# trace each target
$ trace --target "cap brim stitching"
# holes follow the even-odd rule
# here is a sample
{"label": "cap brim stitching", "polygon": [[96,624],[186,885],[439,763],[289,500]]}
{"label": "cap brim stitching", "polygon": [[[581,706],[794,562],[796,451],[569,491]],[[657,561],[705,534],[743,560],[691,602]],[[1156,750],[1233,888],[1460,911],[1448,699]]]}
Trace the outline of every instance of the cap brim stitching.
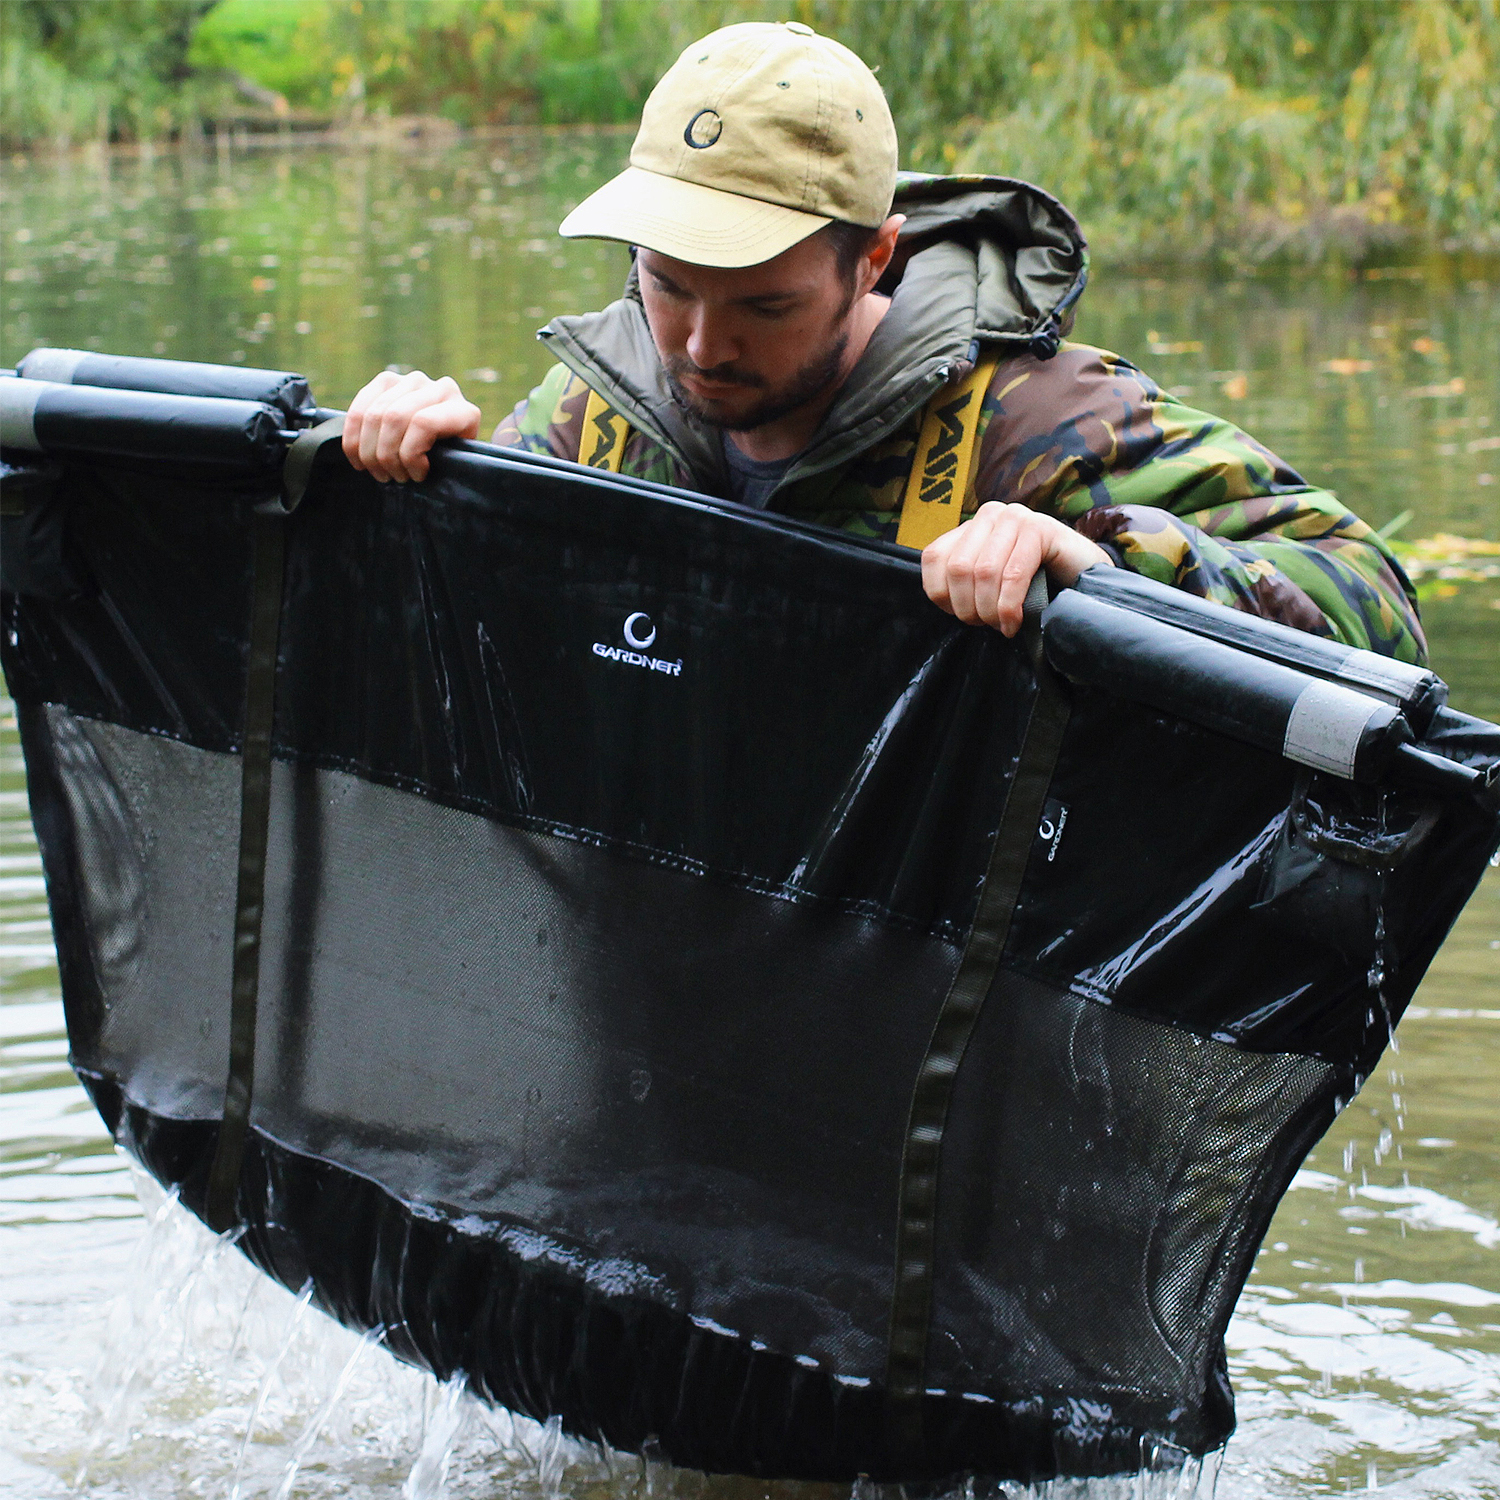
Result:
{"label": "cap brim stitching", "polygon": [[[711,231],[706,232],[711,237],[703,238],[705,231],[683,226],[680,220],[654,215],[633,203],[617,203],[609,191],[625,179],[626,173],[621,173],[575,208],[569,218],[587,208],[591,200],[600,200],[603,211],[610,216],[633,222],[637,227],[656,226],[678,230],[686,240],[699,239],[701,243],[734,242],[726,237],[721,240],[714,238]],[[814,218],[822,222],[804,233],[809,235],[832,217],[762,200],[757,200],[706,185],[663,176],[664,181],[678,182],[693,190],[756,205],[737,221],[730,235],[739,235],[754,227],[758,218],[777,222],[785,214],[794,215],[801,219]],[[640,168],[628,168],[627,171],[646,172]],[[629,234],[621,234],[617,237],[628,239]],[[621,188],[617,192],[624,193],[627,189]]]}
{"label": "cap brim stitching", "polygon": [[[653,239],[697,250],[747,250],[764,247],[769,251],[761,259],[768,259],[815,233],[829,221],[825,220],[807,229],[800,229],[789,238],[771,231],[772,225],[758,233],[713,234],[687,230],[677,221],[643,219],[633,224],[619,223],[608,229],[586,230],[574,237],[607,238],[654,248],[647,240]],[[671,249],[663,249],[660,253],[673,254]]]}

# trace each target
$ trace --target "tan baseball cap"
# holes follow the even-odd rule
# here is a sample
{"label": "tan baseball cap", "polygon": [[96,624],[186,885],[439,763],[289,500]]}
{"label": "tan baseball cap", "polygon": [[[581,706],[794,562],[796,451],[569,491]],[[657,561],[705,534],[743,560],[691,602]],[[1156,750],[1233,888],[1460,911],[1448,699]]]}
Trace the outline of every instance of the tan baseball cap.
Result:
{"label": "tan baseball cap", "polygon": [[889,214],[896,180],[897,142],[889,107],[873,73],[852,51],[800,22],[750,22],[724,27],[686,49],[658,83],[646,102],[628,168],[576,207],[559,226],[562,236],[617,239],[694,264],[727,268],[759,265],[836,219],[876,228]]}

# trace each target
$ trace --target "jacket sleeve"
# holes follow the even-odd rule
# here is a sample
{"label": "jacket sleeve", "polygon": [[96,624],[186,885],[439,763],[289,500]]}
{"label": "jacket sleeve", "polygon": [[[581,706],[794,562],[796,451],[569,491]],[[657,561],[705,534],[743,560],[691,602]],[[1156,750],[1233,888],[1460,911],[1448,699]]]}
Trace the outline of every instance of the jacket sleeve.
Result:
{"label": "jacket sleeve", "polygon": [[495,429],[492,440],[496,445],[515,447],[576,462],[580,450],[584,415],[588,393],[588,386],[562,364],[556,364],[547,372],[542,381]]}
{"label": "jacket sleeve", "polygon": [[976,484],[977,499],[1017,501],[1056,516],[1107,548],[1122,566],[1221,603],[1404,660],[1422,663],[1427,652],[1412,586],[1382,539],[1328,491],[1311,486],[1279,458],[1231,423],[1184,405],[1121,357],[1086,346],[1067,343],[1051,362],[1026,356],[1001,364],[987,396]]}

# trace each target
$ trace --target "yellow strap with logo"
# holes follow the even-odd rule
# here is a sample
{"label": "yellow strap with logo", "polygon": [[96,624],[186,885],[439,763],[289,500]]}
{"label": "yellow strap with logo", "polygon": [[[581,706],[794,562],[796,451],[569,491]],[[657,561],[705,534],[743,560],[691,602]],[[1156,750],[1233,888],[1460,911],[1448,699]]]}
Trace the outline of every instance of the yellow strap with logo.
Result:
{"label": "yellow strap with logo", "polygon": [[944,387],[925,407],[908,485],[903,499],[896,543],[918,551],[959,524],[977,456],[979,420],[984,397],[1000,358],[998,353],[982,358],[955,390]]}
{"label": "yellow strap with logo", "polygon": [[[925,407],[910,477],[901,508],[897,544],[917,550],[958,525],[972,478],[983,399],[999,361],[998,353],[981,360],[955,390],[945,387]],[[592,387],[587,394],[579,461],[587,466],[618,473],[631,429],[626,418]]]}
{"label": "yellow strap with logo", "polygon": [[587,466],[615,473],[619,473],[630,428],[624,416],[593,388],[589,388],[585,409],[579,461]]}

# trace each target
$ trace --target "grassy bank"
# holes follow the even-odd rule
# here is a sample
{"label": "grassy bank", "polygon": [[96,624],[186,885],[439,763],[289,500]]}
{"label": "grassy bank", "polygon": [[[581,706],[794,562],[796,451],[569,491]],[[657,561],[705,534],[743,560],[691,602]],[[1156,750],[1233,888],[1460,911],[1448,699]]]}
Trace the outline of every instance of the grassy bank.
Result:
{"label": "grassy bank", "polygon": [[528,120],[561,123],[631,120],[660,70],[691,38],[728,20],[796,16],[845,41],[878,67],[902,133],[905,165],[921,169],[999,171],[1040,181],[1076,209],[1104,258],[1308,263],[1336,257],[1360,264],[1425,251],[1500,253],[1500,0],[119,0],[5,0],[0,129],[8,145],[181,136],[245,112],[347,123],[382,115],[440,115],[465,128]]}

